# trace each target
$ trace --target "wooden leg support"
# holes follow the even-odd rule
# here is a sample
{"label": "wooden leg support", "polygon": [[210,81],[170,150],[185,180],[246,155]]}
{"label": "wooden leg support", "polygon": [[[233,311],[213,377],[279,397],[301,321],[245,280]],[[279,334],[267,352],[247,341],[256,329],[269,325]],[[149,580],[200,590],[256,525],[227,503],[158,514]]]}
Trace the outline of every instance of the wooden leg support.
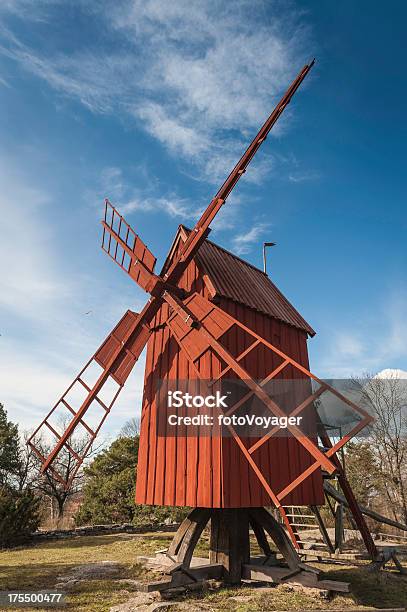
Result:
{"label": "wooden leg support", "polygon": [[311,510],[316,518],[320,532],[323,538],[323,540],[327,547],[330,553],[334,553],[335,551],[334,547],[329,536],[328,532],[324,523],[318,507],[319,506],[310,506]]}
{"label": "wooden leg support", "polygon": [[232,584],[240,584],[242,575],[242,564],[249,563],[250,557],[249,528],[249,517],[247,509],[243,508],[235,509],[214,510],[211,519],[210,562],[221,564],[224,568],[224,582]]}
{"label": "wooden leg support", "polygon": [[[333,581],[319,581],[320,571],[302,562],[290,539],[284,529],[265,508],[211,509],[195,508],[179,527],[165,556],[161,553],[159,558],[165,559],[165,573],[169,576],[168,580],[150,583],[140,588],[149,591],[156,590],[163,591],[176,587],[202,583],[210,579],[221,579],[227,584],[240,584],[242,580],[259,580],[272,583],[293,582],[323,590],[349,591],[349,584]],[[209,520],[211,525],[209,559],[197,559],[193,554],[199,539]],[[250,558],[250,526],[264,555],[258,558]],[[276,553],[272,551],[266,534],[268,534],[284,560],[282,564],[277,562]]]}
{"label": "wooden leg support", "polygon": [[335,510],[335,552],[340,553],[342,549],[344,528],[343,525],[344,516],[343,511],[343,505],[337,502]]}
{"label": "wooden leg support", "polygon": [[264,561],[264,565],[277,565],[278,563],[277,559],[276,552],[272,551],[268,542],[266,534],[262,525],[258,523],[254,517],[249,513],[249,523],[254,533],[259,546],[263,553],[265,558]]}

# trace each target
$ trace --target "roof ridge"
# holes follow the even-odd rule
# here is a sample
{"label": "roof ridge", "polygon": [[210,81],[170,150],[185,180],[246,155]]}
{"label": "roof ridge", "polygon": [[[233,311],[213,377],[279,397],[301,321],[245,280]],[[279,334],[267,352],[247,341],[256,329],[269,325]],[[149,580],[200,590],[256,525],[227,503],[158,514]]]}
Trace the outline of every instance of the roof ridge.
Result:
{"label": "roof ridge", "polygon": [[[316,333],[309,324],[284,294],[274,283],[266,273],[207,238],[202,243],[201,247],[196,253],[194,259],[211,281],[214,293],[278,320],[306,332],[312,337]],[[180,238],[189,236],[192,230],[180,223],[176,239],[173,243],[172,251]],[[248,280],[252,285],[252,292],[246,287]],[[240,281],[243,286],[238,286]]]}
{"label": "roof ridge", "polygon": [[[260,273],[266,277],[269,278],[267,274],[262,270],[253,264],[243,259],[234,253],[207,238],[203,241],[209,243],[218,249],[224,252],[246,265],[254,269],[255,271]],[[180,226],[189,232],[193,231],[183,224],[180,224]]]}

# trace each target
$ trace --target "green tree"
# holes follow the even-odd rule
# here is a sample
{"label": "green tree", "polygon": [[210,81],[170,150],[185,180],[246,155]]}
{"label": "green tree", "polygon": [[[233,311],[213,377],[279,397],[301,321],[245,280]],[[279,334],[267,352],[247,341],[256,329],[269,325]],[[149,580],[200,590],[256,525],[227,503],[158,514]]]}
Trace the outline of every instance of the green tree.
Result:
{"label": "green tree", "polygon": [[19,469],[19,445],[18,426],[7,420],[7,413],[2,403],[0,406],[0,486],[8,484],[11,485],[18,473]]}
{"label": "green tree", "polygon": [[30,534],[36,531],[40,522],[40,498],[31,491],[27,489],[23,491],[18,491],[6,485],[0,486],[0,548],[6,547],[15,546],[23,542],[29,538]]}
{"label": "green tree", "polygon": [[138,449],[138,438],[121,437],[113,442],[111,446],[100,453],[85,470],[85,484],[83,490],[84,499],[80,509],[75,518],[77,524],[91,524],[129,522],[133,520],[135,509],[134,499],[135,493],[135,480]]}
{"label": "green tree", "polygon": [[20,477],[22,469],[21,458],[21,448],[18,431],[18,426],[7,420],[7,413],[2,404],[0,404],[0,547],[5,547],[21,543],[29,534],[37,529],[40,521],[39,508],[40,500],[29,487],[22,487]]}
{"label": "green tree", "polygon": [[129,522],[137,525],[162,523],[166,520],[179,521],[183,519],[186,514],[186,509],[158,506],[136,505],[134,501],[139,438],[122,436],[111,444],[109,448],[99,453],[90,465],[85,470],[85,484],[83,490],[83,502],[75,518],[77,525],[90,524],[105,524]]}
{"label": "green tree", "polygon": [[368,443],[351,441],[346,446],[345,460],[346,474],[358,502],[363,505],[368,507],[372,505],[372,500],[376,498],[379,491],[381,481],[380,472],[372,447]]}

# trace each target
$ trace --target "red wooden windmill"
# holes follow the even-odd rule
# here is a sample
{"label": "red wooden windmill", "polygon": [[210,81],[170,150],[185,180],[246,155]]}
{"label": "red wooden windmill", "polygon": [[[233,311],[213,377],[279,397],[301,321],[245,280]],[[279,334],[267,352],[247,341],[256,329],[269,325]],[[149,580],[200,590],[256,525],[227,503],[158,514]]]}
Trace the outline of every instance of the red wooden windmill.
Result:
{"label": "red wooden windmill", "polygon": [[[292,572],[305,574],[305,583],[316,585],[318,573],[300,563],[298,537],[284,509],[287,504],[317,506],[324,503],[323,475],[337,474],[370,553],[377,556],[374,546],[335,453],[371,420],[366,413],[312,374],[308,366],[307,338],[315,333],[264,273],[207,240],[210,224],[313,65],[312,61],[302,69],[192,230],[180,227],[161,273],[154,272],[156,258],[111,204],[106,200],[102,248],[150,297],[140,313],[127,311],[123,317],[30,438],[29,443],[42,462],[42,471],[50,470],[62,483],[64,479],[53,464],[61,449],[69,452],[78,469],[145,346],[147,351],[136,495],[136,503],[194,507],[193,511],[180,527],[166,556],[172,578],[166,585],[184,584],[208,576],[221,577],[234,582],[246,577],[259,576],[255,565],[250,565],[249,524],[253,530],[266,559],[262,572],[263,579],[273,558],[266,535],[271,536]],[[254,398],[275,417],[303,415],[314,423],[313,433],[306,435],[294,424],[288,425],[288,436],[280,438],[277,425],[253,440],[242,437],[232,425],[227,436],[188,435],[181,424],[175,436],[157,433],[160,409],[155,381],[183,379],[197,381],[211,391],[229,377],[239,379],[245,392],[226,412],[232,416],[249,398]],[[359,420],[353,429],[333,445],[329,437],[318,425],[313,403],[325,392],[333,393],[357,413]],[[283,409],[267,390],[267,384],[274,379],[302,380],[301,393],[289,408]],[[211,522],[211,563],[201,567],[191,567],[192,552],[209,518]],[[46,457],[36,445],[37,436],[44,428],[55,437],[55,445]],[[88,436],[88,444],[79,455],[70,445],[71,435],[79,429]],[[71,418],[65,431],[60,431],[52,418],[61,407],[68,411]],[[279,509],[286,531],[265,509],[265,505]],[[81,389],[83,397],[77,406],[70,399],[75,389]],[[101,413],[95,426],[90,426],[89,417]],[[88,376],[95,368],[99,371],[93,381]],[[107,400],[105,390],[113,385],[114,389]],[[311,380],[319,384],[316,392],[311,389]]]}

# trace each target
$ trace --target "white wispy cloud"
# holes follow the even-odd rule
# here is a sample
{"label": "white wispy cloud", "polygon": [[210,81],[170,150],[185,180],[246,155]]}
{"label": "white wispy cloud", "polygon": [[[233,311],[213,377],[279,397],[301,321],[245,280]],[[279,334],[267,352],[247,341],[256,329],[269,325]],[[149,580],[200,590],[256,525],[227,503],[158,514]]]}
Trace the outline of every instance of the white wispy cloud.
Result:
{"label": "white wispy cloud", "polygon": [[298,171],[299,172],[295,172],[289,173],[288,178],[289,181],[295,183],[299,183],[318,180],[320,178],[320,174],[317,172],[312,171],[308,171],[304,172]]}
{"label": "white wispy cloud", "polygon": [[358,357],[362,355],[364,351],[364,346],[362,340],[353,334],[346,332],[338,333],[337,332],[334,343],[335,345],[335,349],[342,357],[349,358],[353,358]]}
{"label": "white wispy cloud", "polygon": [[[90,195],[91,200],[96,202],[99,208],[101,199],[107,195],[116,208],[124,215],[134,212],[151,213],[166,213],[169,217],[183,221],[196,221],[203,209],[190,199],[181,197],[175,193],[168,193],[163,196],[161,186],[156,184],[147,174],[144,178],[148,186],[134,187],[131,179],[125,176],[122,169],[117,167],[107,167],[102,170],[98,183],[98,188],[94,194]],[[147,172],[144,168],[140,168],[142,173]]]}
{"label": "white wispy cloud", "polygon": [[3,0],[0,4],[0,13],[9,13],[34,21],[42,21],[46,16],[48,8],[61,4],[65,0]]}
{"label": "white wispy cloud", "polygon": [[150,103],[138,106],[134,108],[133,112],[143,123],[145,129],[153,136],[159,140],[172,152],[177,154],[180,153],[185,157],[191,156],[196,157],[206,152],[209,147],[205,134],[201,134],[193,127],[185,124],[177,117],[173,117],[168,114],[168,111],[159,104],[155,102]]}
{"label": "white wispy cloud", "polygon": [[402,355],[407,356],[407,288],[399,288],[389,295],[385,309],[387,324],[388,342],[382,343],[380,353],[386,358],[391,359]]}
{"label": "white wispy cloud", "polygon": [[[37,427],[78,373],[80,368],[84,365],[83,358],[79,350],[73,351],[66,342],[59,341],[59,352],[70,353],[72,364],[67,366],[59,360],[56,354],[52,360],[34,346],[25,347],[18,344],[15,340],[2,340],[2,347],[0,353],[0,365],[2,372],[0,379],[0,401],[5,407],[8,412],[9,419],[18,424],[20,432],[32,430]],[[103,427],[98,440],[113,436],[118,433],[125,422],[129,419],[140,414],[143,386],[145,361],[143,356],[135,366],[118,398],[110,416]],[[92,341],[88,346],[88,352],[92,353]],[[91,424],[93,415],[89,414],[87,421]],[[97,344],[93,344],[93,349],[97,349]]]}
{"label": "white wispy cloud", "polygon": [[[172,152],[193,161],[204,176],[216,182],[234,165],[244,148],[242,141],[246,143],[269,113],[277,98],[293,77],[295,72],[303,63],[309,39],[307,30],[290,7],[278,14],[272,10],[272,17],[267,18],[263,2],[249,2],[242,0],[229,5],[210,0],[206,2],[181,0],[171,3],[161,0],[146,2],[134,0],[124,4],[112,14],[114,27],[132,40],[139,36],[147,35],[154,51],[143,81],[146,92],[152,98],[147,104],[135,105],[133,112],[144,121],[146,129]],[[229,158],[232,150],[232,158],[219,173],[219,165],[224,157]],[[278,134],[282,123],[274,128],[274,134]]]}
{"label": "white wispy cloud", "polygon": [[136,211],[147,212],[164,212],[173,218],[183,221],[192,220],[196,221],[198,217],[199,211],[193,209],[189,200],[180,198],[174,197],[168,197],[146,198],[134,199],[120,206],[120,210],[122,214],[125,214]]}
{"label": "white wispy cloud", "polygon": [[[94,113],[120,113],[134,118],[139,126],[160,142],[171,153],[190,163],[199,177],[217,183],[234,164],[248,141],[309,55],[310,37],[302,16],[288,3],[283,10],[276,5],[265,6],[262,1],[238,0],[234,3],[193,0],[124,0],[117,4],[104,1],[81,0],[76,8],[101,23],[109,44],[108,52],[90,39],[84,44],[79,44],[76,53],[68,53],[56,46],[52,53],[42,54],[9,32],[1,51],[32,73],[43,79],[58,92],[79,101]],[[58,6],[58,1],[40,2],[36,10],[35,3],[9,0],[4,8],[25,15],[27,6],[31,6],[31,18],[47,9],[48,19],[52,5]],[[247,173],[253,181],[269,172],[271,156],[262,159],[260,171]],[[284,122],[279,122],[272,132],[276,135],[284,129]],[[227,168],[221,168],[223,159],[227,161]]]}
{"label": "white wispy cloud", "polygon": [[[144,167],[137,169],[137,175],[143,174],[143,187],[134,187],[134,183],[139,183],[126,175],[120,167],[105,167],[96,181],[98,188],[95,192],[88,192],[86,199],[96,203],[99,212],[100,201],[107,195],[111,201],[121,214],[125,216],[134,212],[153,215],[163,213],[172,219],[192,227],[196,222],[209,202],[203,200],[198,202],[189,198],[182,198],[176,193],[169,193],[162,195],[162,186],[148,172]],[[239,193],[233,192],[213,222],[211,227],[216,236],[219,231],[227,230],[233,230],[239,227],[245,204],[244,199]],[[250,230],[242,234],[238,234],[231,239],[231,246],[240,255],[249,253],[258,240],[270,227],[270,223],[257,221]]]}
{"label": "white wispy cloud", "polygon": [[235,251],[238,255],[241,255],[249,253],[253,245],[259,242],[260,238],[265,234],[270,227],[270,223],[262,222],[257,222],[244,232],[237,235],[232,239],[232,243]]}
{"label": "white wispy cloud", "polygon": [[[94,202],[99,212],[100,202],[106,195],[123,216],[136,212],[148,214],[165,214],[169,217],[183,223],[194,225],[206,207],[209,201],[198,201],[181,197],[177,193],[169,192],[162,196],[162,187],[144,166],[136,169],[138,180],[134,180],[134,176],[126,176],[122,169],[117,167],[105,167],[95,181],[98,187],[93,192],[87,191],[86,200]],[[213,222],[211,228],[215,233],[226,229],[231,230],[237,226],[241,217],[244,200],[238,193],[233,192]],[[266,231],[268,223],[258,223],[255,227],[259,231],[263,226]],[[241,253],[250,251],[250,239]],[[134,187],[134,183],[142,183],[142,187]],[[240,246],[238,239],[236,243],[239,249]]]}

